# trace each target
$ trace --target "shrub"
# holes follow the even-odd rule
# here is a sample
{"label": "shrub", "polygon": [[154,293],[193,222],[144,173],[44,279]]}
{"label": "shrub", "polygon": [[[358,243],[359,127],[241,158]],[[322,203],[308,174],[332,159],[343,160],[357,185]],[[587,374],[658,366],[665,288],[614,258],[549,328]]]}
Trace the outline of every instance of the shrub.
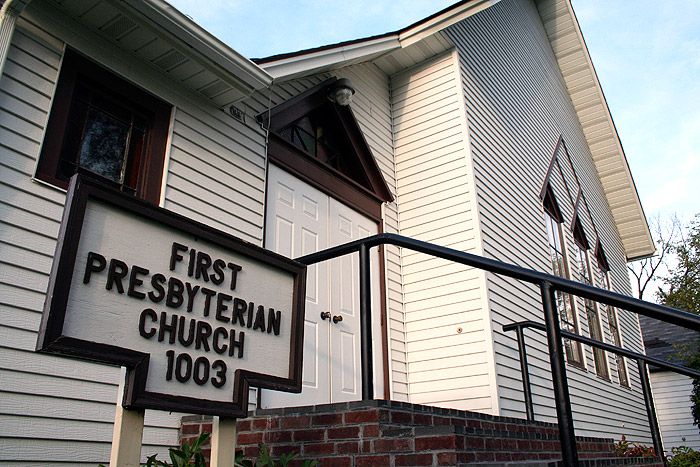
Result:
{"label": "shrub", "polygon": [[[184,443],[180,449],[174,448],[169,448],[169,456],[172,464],[157,459],[157,454],[148,457],[146,463],[140,465],[143,467],[206,467],[206,460],[202,451],[202,447],[210,437],[210,433],[202,433],[197,439],[190,443]],[[270,454],[269,450],[264,444],[259,444],[260,454],[257,460],[244,459],[243,453],[236,454],[234,465],[237,467],[287,467],[292,460],[296,459],[298,455],[295,453],[289,453],[281,455],[278,460],[273,459]],[[315,460],[303,460],[300,467],[319,467],[319,462]],[[102,463],[98,467],[105,467]]]}
{"label": "shrub", "polygon": [[[210,433],[202,433],[198,438],[191,443],[186,443],[180,448],[169,448],[169,456],[172,464],[157,459],[157,454],[148,457],[146,463],[140,465],[147,467],[206,467],[206,461],[202,451],[202,447],[209,437]],[[102,463],[98,467],[105,467]]]}
{"label": "shrub", "polygon": [[180,449],[174,448],[169,448],[169,454],[172,464],[163,461],[157,460],[157,455],[153,455],[147,458],[146,467],[206,467],[206,462],[202,450],[202,446],[209,439],[210,433],[202,433],[198,438],[191,443],[185,443]]}
{"label": "shrub", "polygon": [[668,467],[695,467],[700,466],[700,452],[696,451],[691,448],[684,446],[676,447],[671,449],[672,455],[669,459]]}
{"label": "shrub", "polygon": [[[281,455],[277,462],[272,458],[268,449],[265,445],[261,444],[259,445],[260,453],[259,457],[256,461],[244,459],[242,453],[236,454],[235,465],[237,467],[286,467],[292,460],[296,459],[297,455],[296,453],[289,453]],[[304,460],[301,465],[301,467],[318,467],[319,465],[318,461]]]}
{"label": "shrub", "polygon": [[614,445],[615,454],[620,457],[656,457],[656,454],[653,448],[636,443],[633,444],[627,441],[625,435],[622,435],[621,440]]}

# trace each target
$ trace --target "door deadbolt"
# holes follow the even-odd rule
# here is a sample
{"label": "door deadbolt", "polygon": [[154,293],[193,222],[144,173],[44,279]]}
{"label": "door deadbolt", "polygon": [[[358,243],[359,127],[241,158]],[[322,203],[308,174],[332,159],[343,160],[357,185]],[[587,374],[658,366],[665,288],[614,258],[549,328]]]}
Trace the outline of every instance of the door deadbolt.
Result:
{"label": "door deadbolt", "polygon": [[321,319],[324,320],[328,319],[329,321],[331,318],[331,313],[327,311],[328,312],[321,312],[320,315]]}
{"label": "door deadbolt", "polygon": [[342,315],[334,315],[332,319],[333,323],[336,324],[339,322],[343,321],[343,319]]}

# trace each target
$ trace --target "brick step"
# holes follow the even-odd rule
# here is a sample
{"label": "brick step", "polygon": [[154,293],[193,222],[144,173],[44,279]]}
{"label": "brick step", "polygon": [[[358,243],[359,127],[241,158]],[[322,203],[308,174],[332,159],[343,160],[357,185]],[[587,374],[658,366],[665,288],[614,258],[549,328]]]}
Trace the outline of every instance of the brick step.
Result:
{"label": "brick step", "polygon": [[459,467],[513,467],[517,466],[534,467],[560,467],[560,461],[555,459],[550,461],[542,460],[521,461],[494,463],[490,462],[478,463],[474,463],[460,464]]}
{"label": "brick step", "polygon": [[[655,458],[630,458],[609,457],[603,458],[579,460],[578,467],[615,467],[619,466],[632,467],[663,467],[663,463]],[[554,458],[553,460],[530,460],[506,462],[483,462],[459,464],[459,467],[514,467],[518,466],[527,467],[563,467],[563,461]]]}
{"label": "brick step", "polygon": [[[259,455],[258,444],[265,443],[275,458],[285,453],[297,453],[302,459],[317,459],[322,467],[443,466],[502,466],[559,467],[561,457],[557,426],[551,423],[539,422],[397,402],[376,400],[370,401],[257,411],[248,418],[238,421],[238,447],[248,459]],[[577,446],[582,466],[599,467],[620,465],[654,467],[662,465],[632,459],[614,458],[614,443],[612,439],[577,437]],[[183,418],[183,433],[194,438],[198,427],[187,427]],[[192,419],[192,423],[205,426],[204,421]]]}

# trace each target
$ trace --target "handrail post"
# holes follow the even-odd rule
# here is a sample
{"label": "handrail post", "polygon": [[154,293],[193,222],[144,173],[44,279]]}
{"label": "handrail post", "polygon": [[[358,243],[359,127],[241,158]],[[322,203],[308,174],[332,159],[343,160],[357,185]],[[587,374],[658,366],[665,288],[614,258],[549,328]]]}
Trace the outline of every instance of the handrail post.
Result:
{"label": "handrail post", "polygon": [[665,465],[668,465],[664,454],[663,445],[654,405],[653,396],[647,370],[647,365],[644,361],[637,359],[637,363],[639,371],[642,389],[644,397],[649,424],[655,452],[661,458]]}
{"label": "handrail post", "polygon": [[578,463],[578,458],[572,412],[566,372],[559,319],[554,290],[549,282],[544,282],[540,284],[542,302],[544,311],[547,338],[550,355],[550,362],[552,373],[555,400],[563,464],[567,467],[576,467]]}
{"label": "handrail post", "polygon": [[371,267],[369,247],[365,243],[361,243],[359,247],[360,313],[361,341],[361,362],[362,384],[362,400],[370,400],[374,398],[373,381],[372,331],[371,326],[371,286],[370,267]]}
{"label": "handrail post", "polygon": [[524,333],[524,328],[519,325],[516,329],[517,340],[522,379],[524,399],[527,421],[535,421],[529,374],[529,370],[526,351]]}

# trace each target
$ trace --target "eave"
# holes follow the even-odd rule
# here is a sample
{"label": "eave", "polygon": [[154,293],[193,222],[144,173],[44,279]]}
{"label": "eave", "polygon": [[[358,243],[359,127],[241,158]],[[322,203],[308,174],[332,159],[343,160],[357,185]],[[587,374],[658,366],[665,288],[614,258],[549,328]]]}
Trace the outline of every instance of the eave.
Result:
{"label": "eave", "polygon": [[138,2],[123,2],[128,8],[137,13],[155,29],[159,29],[168,32],[172,41],[182,47],[186,47],[194,53],[201,62],[218,71],[222,77],[232,77],[238,85],[243,84],[250,91],[261,89],[271,84],[272,78],[269,74],[249,60],[222,42],[163,0],[143,0]]}
{"label": "eave", "polygon": [[136,2],[85,0],[52,0],[30,2],[26,10],[29,15],[38,15],[48,21],[53,17],[70,28],[89,30],[112,43],[116,48],[121,49],[180,85],[199,94],[217,106],[225,106],[247,97],[254,92],[268,87],[272,82],[272,77],[262,69],[214,37],[166,2],[162,0],[141,0]]}
{"label": "eave", "polygon": [[252,60],[277,79],[287,79],[333,69],[339,67],[363,62],[374,61],[393,53],[397,53],[435,35],[446,28],[501,1],[499,0],[462,0],[454,5],[402,29],[377,36],[342,42],[324,46]]}
{"label": "eave", "polygon": [[570,0],[537,0],[537,6],[543,23],[572,102],[585,136],[628,260],[632,260],[650,256],[655,253],[655,247],[621,142],[572,6]]}
{"label": "eave", "polygon": [[339,64],[345,66],[355,63],[370,61],[382,55],[401,48],[397,33],[359,41],[353,41],[337,44],[331,47],[323,47],[291,54],[280,55],[270,61],[266,59],[254,59],[259,66],[276,79],[288,79],[301,75],[306,75],[328,70]]}

